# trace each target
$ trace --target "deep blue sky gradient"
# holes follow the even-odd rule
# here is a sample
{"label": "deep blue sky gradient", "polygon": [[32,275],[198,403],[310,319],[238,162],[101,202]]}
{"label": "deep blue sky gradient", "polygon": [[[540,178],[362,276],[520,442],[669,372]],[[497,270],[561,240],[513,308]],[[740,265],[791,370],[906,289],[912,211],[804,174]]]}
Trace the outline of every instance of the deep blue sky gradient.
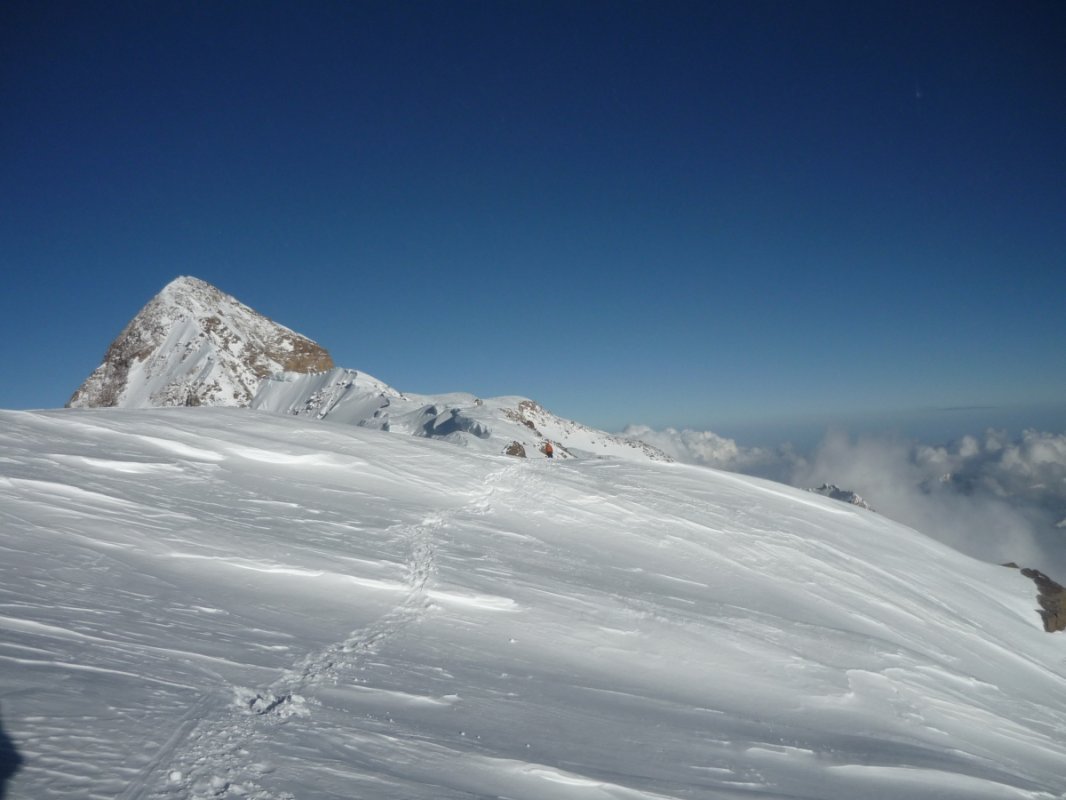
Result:
{"label": "deep blue sky gradient", "polygon": [[1066,4],[1059,2],[303,2],[8,2],[0,5],[0,319],[6,376],[0,383],[0,408],[59,407],[101,359],[110,340],[153,294],[178,274],[197,275],[328,348],[339,365],[364,370],[405,391],[528,395],[562,415],[614,430],[630,422],[711,429],[819,414],[858,414],[938,407],[1066,403]]}

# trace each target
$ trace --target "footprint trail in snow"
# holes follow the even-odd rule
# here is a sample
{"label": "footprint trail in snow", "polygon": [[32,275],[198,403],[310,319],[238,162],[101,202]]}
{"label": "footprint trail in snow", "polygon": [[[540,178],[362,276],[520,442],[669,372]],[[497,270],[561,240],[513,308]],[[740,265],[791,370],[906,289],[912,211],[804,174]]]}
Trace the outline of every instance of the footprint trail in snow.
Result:
{"label": "footprint trail in snow", "polygon": [[[203,699],[190,712],[189,719],[168,740],[151,765],[151,773],[129,788],[120,800],[159,800],[181,796],[196,800],[238,797],[253,800],[295,800],[292,794],[265,789],[260,782],[276,770],[274,765],[253,755],[291,718],[311,718],[322,702],[315,697],[315,688],[324,684],[357,683],[361,661],[379,651],[385,642],[422,620],[436,599],[465,600],[468,605],[507,607],[514,604],[507,598],[468,597],[447,592],[433,592],[428,588],[435,570],[435,552],[439,532],[455,517],[464,513],[479,515],[489,513],[496,483],[515,472],[513,465],[487,476],[484,489],[467,503],[452,510],[426,516],[419,524],[403,526],[399,538],[405,542],[406,592],[401,602],[374,622],[351,633],[348,637],[302,657],[266,689],[233,686],[231,699],[217,698],[222,707],[210,712],[210,703]],[[197,723],[192,715],[204,713]]]}

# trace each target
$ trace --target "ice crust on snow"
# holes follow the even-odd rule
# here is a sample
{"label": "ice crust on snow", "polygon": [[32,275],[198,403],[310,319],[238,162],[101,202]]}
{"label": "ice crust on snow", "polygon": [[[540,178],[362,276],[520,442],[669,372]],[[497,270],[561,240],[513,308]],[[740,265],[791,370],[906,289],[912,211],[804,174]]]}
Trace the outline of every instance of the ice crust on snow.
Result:
{"label": "ice crust on snow", "polygon": [[1066,779],[1066,671],[1061,639],[1042,631],[1028,579],[1019,572],[975,561],[878,515],[800,490],[705,468],[614,459],[527,460],[326,420],[222,408],[0,412],[0,720],[22,765],[5,786],[7,800],[113,796],[122,800],[257,800],[515,798],[522,800],[665,798],[1058,800]]}

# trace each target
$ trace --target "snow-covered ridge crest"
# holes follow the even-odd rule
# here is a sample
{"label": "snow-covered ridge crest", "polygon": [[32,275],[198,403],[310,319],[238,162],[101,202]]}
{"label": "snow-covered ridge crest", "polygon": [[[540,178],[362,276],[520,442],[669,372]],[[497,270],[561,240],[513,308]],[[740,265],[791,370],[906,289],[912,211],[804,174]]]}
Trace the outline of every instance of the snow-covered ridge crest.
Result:
{"label": "snow-covered ridge crest", "polygon": [[280,371],[303,373],[332,369],[333,362],[327,351],[311,340],[267,318],[208,283],[193,277],[180,277],[171,282],[140,311],[111,344],[102,363],[72,396],[67,407],[117,407],[136,408],[175,406],[248,406],[262,378]]}
{"label": "snow-covered ridge crest", "polygon": [[505,453],[523,457],[543,457],[544,442],[554,442],[555,458],[608,457],[635,460],[672,461],[667,454],[642,442],[619,437],[555,415],[531,399],[520,397],[481,398],[467,393],[424,395],[402,392],[369,375],[354,370],[338,368],[329,372],[306,375],[276,374],[265,379],[249,405],[254,409],[289,415],[311,417],[426,438],[443,439],[477,451],[495,454]]}

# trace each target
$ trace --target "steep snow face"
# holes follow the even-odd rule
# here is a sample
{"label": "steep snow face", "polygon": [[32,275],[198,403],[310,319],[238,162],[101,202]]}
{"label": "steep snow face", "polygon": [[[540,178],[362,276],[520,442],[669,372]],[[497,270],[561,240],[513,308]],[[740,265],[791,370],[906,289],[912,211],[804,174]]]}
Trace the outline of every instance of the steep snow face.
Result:
{"label": "steep snow face", "polygon": [[104,360],[67,402],[69,407],[121,407],[132,408],[205,405],[244,406],[249,403],[264,376],[280,371],[313,372],[331,369],[334,365],[328,353],[314,342],[266,318],[206,282],[190,277],[180,277],[170,283],[136,315],[110,346]]}
{"label": "steep snow face", "polygon": [[490,455],[427,439],[244,410],[200,409],[0,412],[0,724],[20,769],[0,787],[9,800],[109,797],[125,800],[327,800],[447,800],[505,797],[517,800],[809,799],[1056,800],[1062,797],[1066,748],[1066,664],[1061,636],[1042,631],[1032,584],[1021,572],[973,561],[881,516],[800,490],[697,467],[600,459],[549,462]]}
{"label": "steep snow face", "polygon": [[485,453],[544,457],[544,443],[553,442],[556,458],[609,457],[630,460],[672,460],[666,454],[641,442],[615,436],[554,415],[533,401],[522,397],[480,398],[470,394],[419,395],[401,392],[373,377],[353,370],[338,369],[328,373],[309,375],[275,375],[263,382],[250,405],[254,409],[316,418],[416,436],[441,439]]}

